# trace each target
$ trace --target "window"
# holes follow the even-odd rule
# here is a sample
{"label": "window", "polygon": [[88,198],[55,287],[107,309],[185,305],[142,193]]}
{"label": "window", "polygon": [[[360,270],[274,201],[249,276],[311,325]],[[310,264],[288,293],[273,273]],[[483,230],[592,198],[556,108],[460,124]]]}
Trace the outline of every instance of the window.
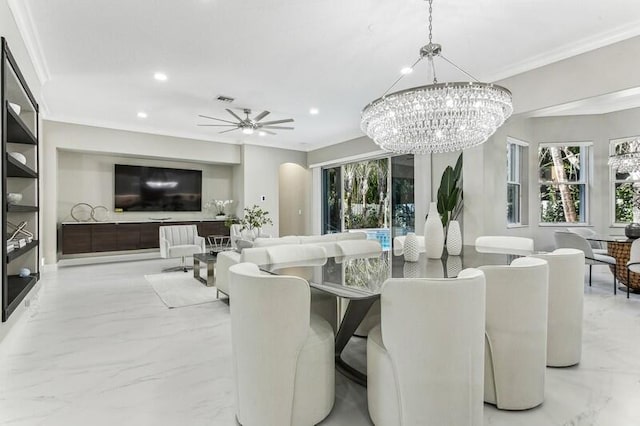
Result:
{"label": "window", "polygon": [[587,222],[588,190],[588,169],[589,143],[573,143],[569,144],[540,144],[538,156],[539,162],[540,215],[540,223],[579,223],[583,224]]}
{"label": "window", "polygon": [[[620,173],[611,166],[610,171],[612,186],[612,215],[614,225],[621,225],[634,222],[634,213],[638,216],[638,211],[634,212],[634,200],[640,192],[640,171],[628,173]],[[610,141],[610,155],[621,154],[640,150],[640,144],[637,137],[631,138],[619,139]]]}
{"label": "window", "polygon": [[521,212],[527,212],[527,173],[528,143],[512,138],[507,138],[507,222],[508,226],[527,225],[527,214],[523,216]]}

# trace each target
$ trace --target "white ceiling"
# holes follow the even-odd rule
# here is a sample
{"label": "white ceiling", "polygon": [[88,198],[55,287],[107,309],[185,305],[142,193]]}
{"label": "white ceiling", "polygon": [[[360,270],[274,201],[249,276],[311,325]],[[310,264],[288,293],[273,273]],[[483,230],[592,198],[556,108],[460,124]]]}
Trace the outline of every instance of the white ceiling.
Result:
{"label": "white ceiling", "polygon": [[[44,84],[43,94],[50,119],[192,138],[238,143],[242,142],[308,150],[361,136],[359,122],[360,108],[378,96],[397,78],[400,69],[416,60],[419,47],[426,43],[427,3],[420,0],[94,0],[28,0],[11,2]],[[434,5],[434,42],[442,43],[444,55],[483,81],[493,81],[601,46],[640,34],[640,0],[435,0]],[[270,109],[269,119],[295,118],[294,131],[279,131],[277,136],[246,136],[238,132],[218,136],[216,128],[197,127],[199,113],[227,119],[226,105],[213,100],[218,95],[234,96],[233,108]],[[427,84],[426,66],[404,79],[398,88]],[[462,75],[439,62],[438,75],[440,81],[465,79]],[[170,78],[165,82],[154,81],[153,73],[162,70]],[[318,107],[321,114],[311,117],[309,107]],[[136,118],[137,111],[148,112],[148,119]]]}

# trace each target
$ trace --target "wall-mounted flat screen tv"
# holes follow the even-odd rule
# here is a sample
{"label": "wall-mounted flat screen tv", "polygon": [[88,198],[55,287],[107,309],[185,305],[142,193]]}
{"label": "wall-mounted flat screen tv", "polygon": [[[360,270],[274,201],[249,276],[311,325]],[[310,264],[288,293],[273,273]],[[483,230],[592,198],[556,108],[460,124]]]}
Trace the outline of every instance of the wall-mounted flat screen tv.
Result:
{"label": "wall-mounted flat screen tv", "polygon": [[201,211],[202,187],[202,171],[196,170],[178,169],[115,164],[115,196],[114,206],[117,211]]}

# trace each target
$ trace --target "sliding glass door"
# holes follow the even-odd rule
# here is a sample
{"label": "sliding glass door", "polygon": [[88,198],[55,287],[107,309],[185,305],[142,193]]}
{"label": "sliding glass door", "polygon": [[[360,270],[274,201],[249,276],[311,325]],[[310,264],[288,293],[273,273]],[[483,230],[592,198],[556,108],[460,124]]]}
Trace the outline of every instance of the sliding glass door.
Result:
{"label": "sliding glass door", "polygon": [[393,227],[393,235],[403,235],[414,230],[415,219],[413,161],[413,155],[381,158],[345,164],[324,169],[322,174],[323,196],[323,233],[357,230],[365,231],[372,238],[378,239],[386,250],[390,248]]}

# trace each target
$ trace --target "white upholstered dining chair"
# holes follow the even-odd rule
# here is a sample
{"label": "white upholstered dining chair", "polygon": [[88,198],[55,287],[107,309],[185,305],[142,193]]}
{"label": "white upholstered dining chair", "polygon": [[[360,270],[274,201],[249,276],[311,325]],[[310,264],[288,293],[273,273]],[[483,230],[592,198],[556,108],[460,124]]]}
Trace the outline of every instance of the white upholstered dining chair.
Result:
{"label": "white upholstered dining chair", "polygon": [[485,281],[483,273],[476,269],[465,269],[455,279],[389,279],[383,286],[381,294],[382,314],[381,325],[370,331],[367,344],[368,402],[370,416],[374,424],[381,426],[437,425],[478,426],[483,425],[483,369],[485,305]]}
{"label": "white upholstered dining chair", "polygon": [[318,316],[310,315],[310,288],[306,281],[298,277],[261,274],[257,266],[250,263],[240,263],[229,268],[230,292],[233,300],[230,306],[233,368],[236,390],[236,417],[243,426],[316,425],[330,413],[334,403],[335,388],[334,333],[328,322]]}
{"label": "white upholstered dining chair", "polygon": [[580,363],[582,350],[584,287],[584,254],[581,250],[564,248],[550,253],[536,254],[532,256],[547,261],[549,266],[548,314],[547,343],[547,366],[556,367],[571,366]]}
{"label": "white upholstered dining chair", "polygon": [[598,254],[593,251],[593,249],[587,240],[574,232],[562,231],[555,231],[554,235],[556,246],[556,248],[573,248],[583,251],[585,256],[585,263],[589,265],[589,286],[592,286],[592,269],[593,265],[604,264],[613,267],[613,284],[614,294],[617,294],[617,276],[617,263],[615,258],[604,254]]}
{"label": "white upholstered dining chair", "polygon": [[525,410],[539,405],[544,401],[547,342],[548,285],[549,267],[545,260],[529,257],[517,258],[509,265],[499,265],[483,266],[478,268],[484,272],[486,281],[486,319],[484,400],[500,409],[513,410]]}
{"label": "white upholstered dining chair", "polygon": [[509,236],[481,236],[476,239],[475,244],[477,252],[495,253],[518,254],[531,254],[534,250],[534,240],[530,238]]}
{"label": "white upholstered dining chair", "polygon": [[183,270],[185,272],[192,267],[187,267],[185,258],[197,253],[203,253],[206,251],[205,238],[198,236],[197,225],[174,225],[170,226],[159,226],[159,237],[160,253],[162,258],[181,258],[181,265],[177,267],[165,268],[163,272]]}

